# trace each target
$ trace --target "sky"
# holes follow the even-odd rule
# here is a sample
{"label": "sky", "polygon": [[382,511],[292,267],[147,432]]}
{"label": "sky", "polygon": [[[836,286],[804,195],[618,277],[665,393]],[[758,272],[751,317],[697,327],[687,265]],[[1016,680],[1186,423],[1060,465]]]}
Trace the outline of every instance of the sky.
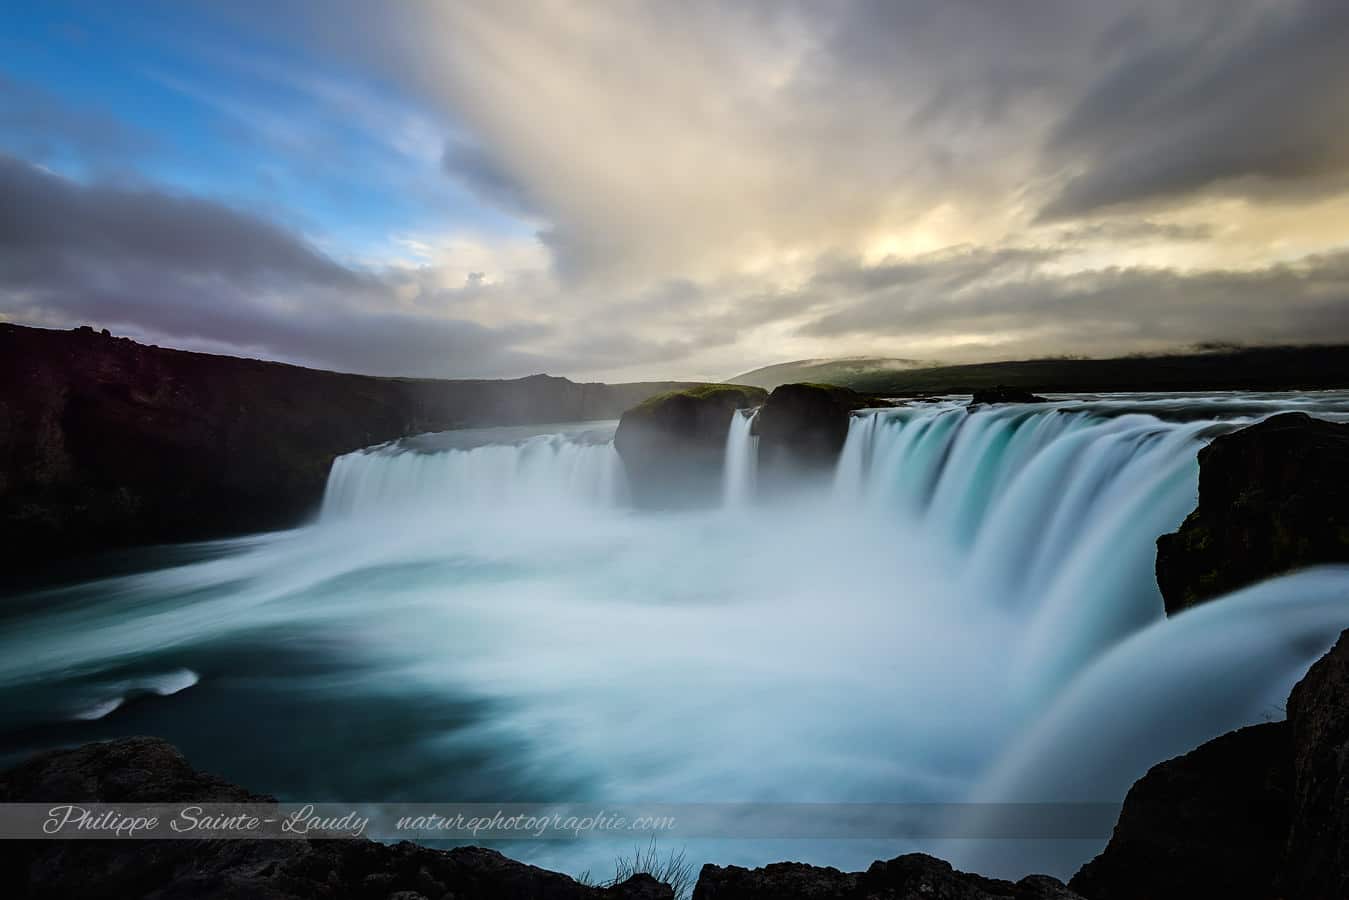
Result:
{"label": "sky", "polygon": [[587,380],[716,379],[785,360],[870,355],[952,363],[1058,355],[1103,356],[1213,345],[1349,342],[1349,4],[1338,0],[950,0],[649,2],[268,0],[213,4],[126,1],[115,4],[52,2],[0,6],[0,320],[63,329],[86,323],[152,343],[381,375],[509,377],[541,372]]}

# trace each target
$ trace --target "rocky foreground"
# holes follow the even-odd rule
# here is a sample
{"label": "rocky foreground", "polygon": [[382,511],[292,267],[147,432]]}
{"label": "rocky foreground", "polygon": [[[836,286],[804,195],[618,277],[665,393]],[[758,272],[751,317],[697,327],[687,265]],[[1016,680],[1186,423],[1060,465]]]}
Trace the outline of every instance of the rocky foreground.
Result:
{"label": "rocky foreground", "polygon": [[0,323],[0,539],[14,563],[32,566],[86,552],[140,544],[199,540],[293,526],[317,509],[335,456],[406,435],[474,425],[506,425],[613,418],[650,395],[682,386],[676,383],[583,384],[541,375],[506,381],[382,378],[327,372],[271,362],[157,348],[85,328],[56,332]]}

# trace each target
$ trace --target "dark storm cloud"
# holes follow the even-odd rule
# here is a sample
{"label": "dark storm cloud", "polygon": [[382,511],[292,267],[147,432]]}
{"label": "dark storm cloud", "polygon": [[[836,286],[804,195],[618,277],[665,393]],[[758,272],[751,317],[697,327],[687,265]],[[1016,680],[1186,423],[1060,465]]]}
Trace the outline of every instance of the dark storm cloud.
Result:
{"label": "dark storm cloud", "polygon": [[402,311],[395,298],[395,276],[364,272],[341,265],[295,235],[270,222],[208,200],[74,182],[12,158],[0,157],[0,312],[27,321],[61,325],[89,322],[130,331],[145,338],[272,356],[319,366],[383,374],[430,375],[484,375],[530,371],[540,363],[511,349],[511,344],[542,333],[539,325],[495,329],[474,323]]}
{"label": "dark storm cloud", "polygon": [[[1159,43],[1135,41],[1129,53],[1090,86],[1054,128],[1046,148],[1050,161],[1081,169],[1042,210],[1041,219],[1065,218],[1131,202],[1173,200],[1206,188],[1224,187],[1242,194],[1297,190],[1299,181],[1349,173],[1349,4],[1331,0],[1311,0],[1255,12],[1237,3],[1219,9],[1209,28],[1180,40],[1154,35]],[[1240,179],[1255,179],[1266,183],[1233,184]]]}
{"label": "dark storm cloud", "polygon": [[1059,352],[1066,346],[1077,352],[1123,352],[1174,347],[1212,341],[1264,343],[1310,343],[1339,340],[1349,333],[1349,252],[1322,255],[1252,271],[1177,271],[1159,268],[1117,268],[1062,274],[1041,268],[1012,279],[983,252],[930,260],[927,264],[875,271],[860,266],[851,272],[839,272],[811,288],[825,293],[837,283],[865,284],[870,287],[841,310],[808,322],[802,333],[817,336],[876,335],[920,341],[950,333],[997,337],[1001,354]]}

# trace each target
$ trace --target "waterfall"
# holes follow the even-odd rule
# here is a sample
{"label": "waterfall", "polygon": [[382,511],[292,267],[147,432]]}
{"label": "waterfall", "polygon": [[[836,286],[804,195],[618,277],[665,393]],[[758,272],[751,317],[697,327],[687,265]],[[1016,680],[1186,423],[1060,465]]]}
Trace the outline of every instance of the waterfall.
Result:
{"label": "waterfall", "polygon": [[567,434],[538,435],[519,442],[426,452],[394,446],[378,447],[337,457],[331,469],[320,514],[321,522],[377,515],[471,508],[480,510],[519,507],[611,507],[625,502],[627,489],[623,467],[611,441],[593,441]]}
{"label": "waterfall", "polygon": [[[101,739],[127,728],[186,743],[203,768],[230,769],[286,795],[568,797],[593,801],[896,803],[1114,801],[1151,765],[1225,731],[1280,714],[1271,708],[1349,621],[1349,567],[1299,572],[1165,618],[1153,573],[1156,536],[1173,528],[1196,502],[1198,448],[1215,435],[1289,408],[1349,420],[1349,392],[1300,395],[1131,395],[974,410],[947,401],[855,414],[828,494],[808,489],[725,516],[718,510],[630,511],[611,424],[471,430],[411,439],[338,457],[331,470],[320,521],[308,527],[164,552],[154,567],[18,599],[0,634],[0,731],[39,744]],[[850,870],[915,847],[887,841],[736,841],[708,844],[706,857],[755,866],[790,856]],[[1010,839],[1005,860],[967,854],[970,869],[1017,878],[1035,869],[1063,876],[1100,850],[1104,838],[1065,845]],[[727,504],[751,498],[755,450],[748,415],[736,413],[726,432]],[[387,739],[352,743],[333,739],[333,722]],[[235,741],[202,739],[208,722]]]}
{"label": "waterfall", "polygon": [[1157,535],[1174,529],[1196,502],[1198,468],[1195,454],[1208,435],[1231,426],[1207,421],[1175,422],[1124,409],[1081,410],[1033,406],[1002,406],[969,412],[957,405],[938,405],[863,413],[853,418],[836,474],[834,489],[836,503],[874,515],[898,517],[952,548],[967,594],[1016,611],[1028,625],[1024,647],[1007,676],[1027,702],[1059,684],[1105,647],[1162,616],[1162,601],[1151,569]]}
{"label": "waterfall", "polygon": [[745,506],[752,500],[756,478],[758,438],[751,433],[757,409],[734,411],[728,429],[724,460],[722,501],[725,508],[737,508]]}

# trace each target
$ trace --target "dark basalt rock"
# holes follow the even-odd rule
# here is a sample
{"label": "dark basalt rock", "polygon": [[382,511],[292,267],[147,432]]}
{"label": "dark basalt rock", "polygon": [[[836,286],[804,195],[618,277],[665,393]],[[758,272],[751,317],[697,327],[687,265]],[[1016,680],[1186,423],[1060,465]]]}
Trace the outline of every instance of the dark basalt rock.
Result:
{"label": "dark basalt rock", "polygon": [[1071,900],[1078,897],[1057,880],[1046,876],[1030,876],[1014,883],[957,871],[944,861],[922,854],[907,854],[888,861],[876,861],[866,872],[845,873],[833,868],[812,866],[798,863],[779,863],[751,870],[733,866],[704,865],[693,893],[693,900],[860,900],[1048,900]]}
{"label": "dark basalt rock", "polygon": [[1286,413],[1216,439],[1200,451],[1199,504],[1174,533],[1159,537],[1155,572],[1169,614],[1246,585],[1303,566],[1349,560],[1349,424],[1330,423],[1301,413]]}
{"label": "dark basalt rock", "polygon": [[1242,900],[1268,900],[1276,877],[1289,824],[1289,800],[1292,778],[1288,723],[1278,722],[1244,728],[1219,737],[1182,756],[1157,764],[1130,789],[1112,838],[1104,852],[1083,867],[1070,881],[1070,888],[1092,900],[1213,896]]}
{"label": "dark basalt rock", "polygon": [[1121,900],[1207,897],[1244,898],[1349,898],[1349,634],[1347,630],[1290,693],[1287,721],[1242,728],[1209,742],[1189,753],[1154,766],[1128,793],[1113,837],[1101,855],[1083,867],[1068,885],[1090,900]]}
{"label": "dark basalt rock", "polygon": [[[62,900],[73,897],[114,900],[149,896],[165,900],[248,897],[263,900],[336,900],[342,898],[453,900],[673,900],[672,890],[643,874],[611,888],[586,887],[566,876],[510,860],[496,851],[471,846],[442,852],[405,842],[389,846],[364,839],[322,840],[156,840],[0,841],[0,895],[17,900]],[[0,802],[149,803],[265,802],[269,799],[192,769],[174,747],[155,738],[132,738],[41,755],[0,776]]]}
{"label": "dark basalt rock", "polygon": [[1000,404],[1014,404],[1043,403],[1050,402],[1048,398],[1042,397],[1022,389],[999,385],[991,388],[975,390],[970,401],[967,405],[967,410],[983,405]]}
{"label": "dark basalt rock", "polygon": [[788,478],[808,473],[832,469],[844,445],[852,412],[859,409],[891,405],[888,401],[845,388],[822,384],[799,383],[782,385],[773,390],[755,419],[754,430],[759,437],[759,456],[761,471],[770,477],[777,475]]}
{"label": "dark basalt rock", "polygon": [[623,413],[615,438],[615,447],[623,460],[635,503],[645,507],[687,507],[712,505],[719,497],[727,434],[734,411],[761,405],[768,393],[756,387],[715,384],[660,394]]}
{"label": "dark basalt rock", "polygon": [[347,375],[261,361],[149,347],[85,327],[63,332],[0,323],[0,541],[13,565],[37,567],[53,559],[122,546],[213,538],[296,525],[318,506],[334,456],[407,435],[468,425],[519,424],[610,417],[672,384],[585,385],[543,375],[509,381],[446,381]]}
{"label": "dark basalt rock", "polygon": [[1349,631],[1344,632],[1333,649],[1317,662],[1290,694],[1287,707],[1291,735],[1293,776],[1291,822],[1280,884],[1285,897],[1349,897]]}

